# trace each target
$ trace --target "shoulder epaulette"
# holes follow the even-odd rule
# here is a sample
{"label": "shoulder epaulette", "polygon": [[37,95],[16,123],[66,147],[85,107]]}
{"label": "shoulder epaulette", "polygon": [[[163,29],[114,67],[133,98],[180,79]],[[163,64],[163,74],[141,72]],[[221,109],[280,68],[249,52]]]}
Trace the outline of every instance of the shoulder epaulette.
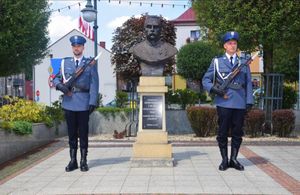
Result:
{"label": "shoulder epaulette", "polygon": [[62,58],[66,60],[67,59],[72,59],[72,57],[64,57],[66,58]]}

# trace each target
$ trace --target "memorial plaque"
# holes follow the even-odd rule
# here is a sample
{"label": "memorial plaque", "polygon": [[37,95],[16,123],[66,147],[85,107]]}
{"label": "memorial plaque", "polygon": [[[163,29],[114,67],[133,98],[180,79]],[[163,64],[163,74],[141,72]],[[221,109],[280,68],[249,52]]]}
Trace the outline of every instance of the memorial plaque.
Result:
{"label": "memorial plaque", "polygon": [[142,114],[142,123],[143,129],[162,129],[162,122],[163,100],[163,96],[152,96],[144,95],[142,101],[143,99]]}

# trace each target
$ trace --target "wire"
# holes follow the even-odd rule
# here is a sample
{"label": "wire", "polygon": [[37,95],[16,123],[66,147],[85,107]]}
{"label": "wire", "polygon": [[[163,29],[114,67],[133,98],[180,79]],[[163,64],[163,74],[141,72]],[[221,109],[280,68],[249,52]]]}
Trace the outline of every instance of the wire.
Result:
{"label": "wire", "polygon": [[[139,4],[140,6],[144,6],[146,5],[152,7],[156,5],[157,6],[161,6],[159,7],[164,8],[164,6],[171,6],[173,9],[176,5],[176,7],[181,7],[185,8],[190,6],[186,4],[164,3],[153,3],[156,2],[166,2],[165,0],[97,0],[100,2],[109,2],[107,3],[114,2],[119,2],[119,4],[121,4],[125,2],[130,6],[133,4]],[[78,1],[76,3],[59,8],[55,9],[51,9],[50,12],[61,12],[61,11],[66,9],[70,10],[72,8],[70,7],[77,6],[77,4],[80,8],[82,2],[85,2],[83,1],[78,2]],[[190,0],[172,0],[172,1],[177,2],[186,2]],[[65,1],[75,1],[77,0],[52,0],[57,2],[60,1],[60,2]],[[118,6],[118,4],[115,5]],[[168,1],[167,2],[169,2],[171,1]]]}

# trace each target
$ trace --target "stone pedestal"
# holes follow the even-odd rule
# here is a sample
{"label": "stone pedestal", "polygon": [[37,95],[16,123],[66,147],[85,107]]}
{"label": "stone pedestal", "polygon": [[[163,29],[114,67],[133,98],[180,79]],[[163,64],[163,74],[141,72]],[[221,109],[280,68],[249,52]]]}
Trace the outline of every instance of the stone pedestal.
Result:
{"label": "stone pedestal", "polygon": [[172,145],[168,143],[168,135],[166,131],[165,101],[165,93],[167,92],[167,88],[165,85],[165,77],[147,77],[143,76],[139,78],[141,79],[137,90],[140,94],[139,122],[139,126],[138,130],[136,143],[133,144],[133,156],[131,162],[132,167],[162,166],[173,166],[172,149]]}

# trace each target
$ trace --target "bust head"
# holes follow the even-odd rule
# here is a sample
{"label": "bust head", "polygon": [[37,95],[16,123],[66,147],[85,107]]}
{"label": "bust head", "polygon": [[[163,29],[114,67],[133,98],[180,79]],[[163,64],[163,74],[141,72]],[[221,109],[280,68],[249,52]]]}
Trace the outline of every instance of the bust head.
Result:
{"label": "bust head", "polygon": [[158,42],[160,40],[161,32],[161,21],[160,17],[156,16],[152,16],[150,15],[148,16],[147,16],[144,23],[144,27],[146,35],[148,41],[152,43],[152,44]]}

